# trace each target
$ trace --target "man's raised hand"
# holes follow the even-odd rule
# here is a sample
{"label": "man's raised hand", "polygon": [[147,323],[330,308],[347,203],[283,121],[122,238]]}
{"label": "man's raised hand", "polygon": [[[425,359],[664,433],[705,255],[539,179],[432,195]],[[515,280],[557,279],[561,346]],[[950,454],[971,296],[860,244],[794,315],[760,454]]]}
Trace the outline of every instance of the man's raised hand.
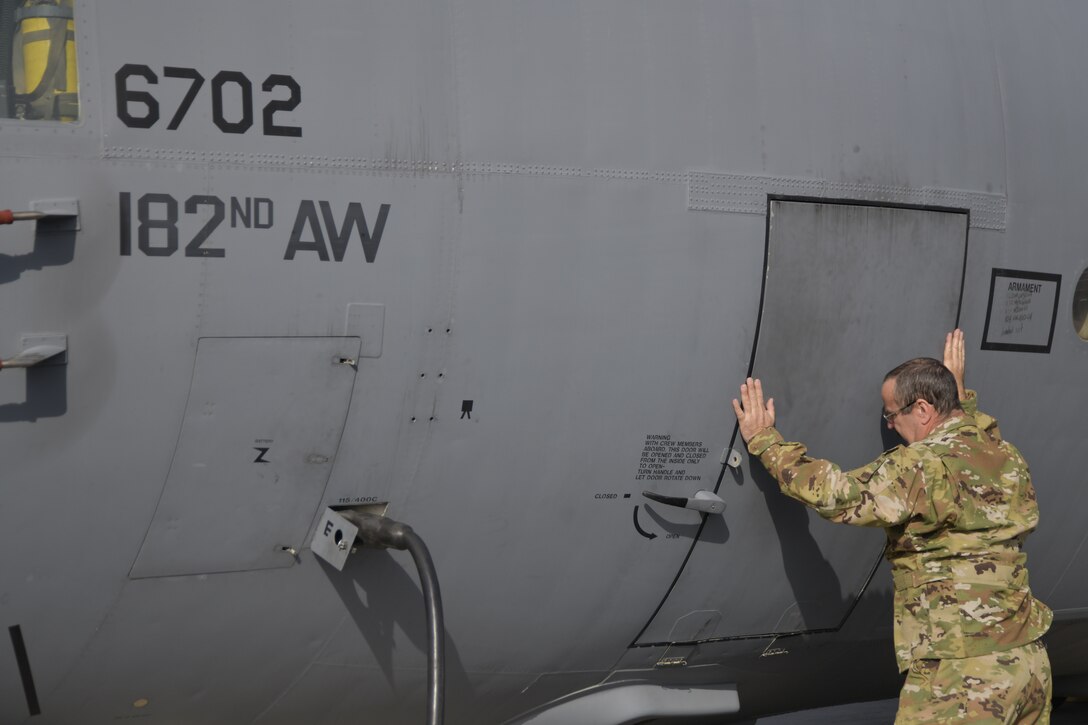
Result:
{"label": "man's raised hand", "polygon": [[967,396],[964,382],[965,366],[965,351],[963,331],[958,328],[951,332],[947,333],[945,342],[943,364],[953,373],[957,386],[959,399],[963,400]]}
{"label": "man's raised hand", "polygon": [[741,435],[746,443],[758,432],[763,429],[774,425],[775,419],[774,403],[773,398],[767,400],[766,405],[764,403],[761,381],[749,377],[740,387],[740,400],[735,398],[732,402],[733,408],[738,420]]}

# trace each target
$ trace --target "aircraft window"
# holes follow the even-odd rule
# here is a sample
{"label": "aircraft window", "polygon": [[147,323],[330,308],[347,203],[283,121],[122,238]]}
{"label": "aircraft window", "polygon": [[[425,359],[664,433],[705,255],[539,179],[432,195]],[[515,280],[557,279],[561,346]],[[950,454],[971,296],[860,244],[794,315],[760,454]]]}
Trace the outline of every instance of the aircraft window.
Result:
{"label": "aircraft window", "polygon": [[0,0],[0,117],[32,120],[73,122],[79,118],[78,76],[73,0]]}
{"label": "aircraft window", "polygon": [[1088,340],[1088,267],[1081,274],[1081,275],[1074,291],[1073,300],[1073,321],[1075,330],[1081,339]]}

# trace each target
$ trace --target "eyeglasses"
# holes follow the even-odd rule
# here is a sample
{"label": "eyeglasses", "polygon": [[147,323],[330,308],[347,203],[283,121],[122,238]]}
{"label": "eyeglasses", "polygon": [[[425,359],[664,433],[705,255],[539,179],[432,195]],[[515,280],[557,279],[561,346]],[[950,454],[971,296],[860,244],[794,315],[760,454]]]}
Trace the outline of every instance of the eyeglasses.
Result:
{"label": "eyeglasses", "polygon": [[888,413],[884,412],[882,416],[887,423],[891,423],[896,417],[911,408],[918,401],[917,400],[908,404],[893,412]]}

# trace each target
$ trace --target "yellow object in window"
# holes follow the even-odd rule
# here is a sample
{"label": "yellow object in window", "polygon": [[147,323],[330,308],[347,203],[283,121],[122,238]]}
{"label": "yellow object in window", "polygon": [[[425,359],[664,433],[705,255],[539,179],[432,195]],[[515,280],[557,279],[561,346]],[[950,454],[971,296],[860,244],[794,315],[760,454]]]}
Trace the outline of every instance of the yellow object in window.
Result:
{"label": "yellow object in window", "polygon": [[12,64],[15,88],[16,116],[29,119],[74,121],[79,117],[78,72],[72,0],[27,0],[16,11],[16,28],[14,40]]}

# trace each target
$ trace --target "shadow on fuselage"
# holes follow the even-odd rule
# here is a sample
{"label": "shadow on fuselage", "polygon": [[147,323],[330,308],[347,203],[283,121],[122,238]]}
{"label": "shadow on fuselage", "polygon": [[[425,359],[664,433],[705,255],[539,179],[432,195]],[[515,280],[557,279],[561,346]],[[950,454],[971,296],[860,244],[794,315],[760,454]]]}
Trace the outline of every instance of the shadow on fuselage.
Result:
{"label": "shadow on fuselage", "polygon": [[[329,577],[371,654],[393,691],[397,690],[396,672],[404,667],[403,663],[394,666],[394,629],[398,627],[425,659],[428,647],[423,591],[417,581],[397,563],[389,551],[361,548],[349,557],[342,572],[320,560],[322,568]],[[472,702],[473,690],[452,636],[447,630],[445,638],[445,692],[456,697],[456,702],[447,696],[447,712],[461,702]]]}
{"label": "shadow on fuselage", "polygon": [[69,229],[58,229],[47,220],[38,221],[35,231],[33,248],[30,253],[21,255],[0,254],[0,284],[6,284],[20,279],[25,272],[41,270],[48,267],[65,265],[73,261],[77,231]]}
{"label": "shadow on fuselage", "polygon": [[[67,413],[67,365],[43,365],[26,369],[26,394],[23,402],[0,404],[0,422],[31,422],[43,418],[59,417]],[[29,254],[19,255],[0,254],[0,284],[12,283],[20,279],[25,272],[41,270],[48,267],[65,265],[73,261],[77,231],[67,229],[57,229],[46,220],[38,221],[35,231],[33,249]],[[18,371],[10,371],[3,374],[17,375]]]}
{"label": "shadow on fuselage", "polygon": [[[780,543],[786,575],[795,593],[797,607],[804,630],[841,627],[850,615],[851,609],[864,590],[843,594],[842,584],[833,566],[822,554],[818,543],[810,531],[811,518],[804,505],[782,493],[776,480],[753,458],[750,467],[753,483],[763,494]],[[885,450],[898,446],[903,442],[895,431],[888,428],[881,417],[879,423],[882,443]],[[826,613],[829,606],[842,613],[843,621],[832,623],[826,622]],[[817,622],[823,622],[818,626],[813,625]]]}
{"label": "shadow on fuselage", "polygon": [[[28,368],[25,370],[26,382],[26,393],[24,402],[0,404],[0,422],[33,422],[39,419],[63,416],[67,411],[67,365]],[[24,374],[16,370],[3,373],[10,375]]]}

